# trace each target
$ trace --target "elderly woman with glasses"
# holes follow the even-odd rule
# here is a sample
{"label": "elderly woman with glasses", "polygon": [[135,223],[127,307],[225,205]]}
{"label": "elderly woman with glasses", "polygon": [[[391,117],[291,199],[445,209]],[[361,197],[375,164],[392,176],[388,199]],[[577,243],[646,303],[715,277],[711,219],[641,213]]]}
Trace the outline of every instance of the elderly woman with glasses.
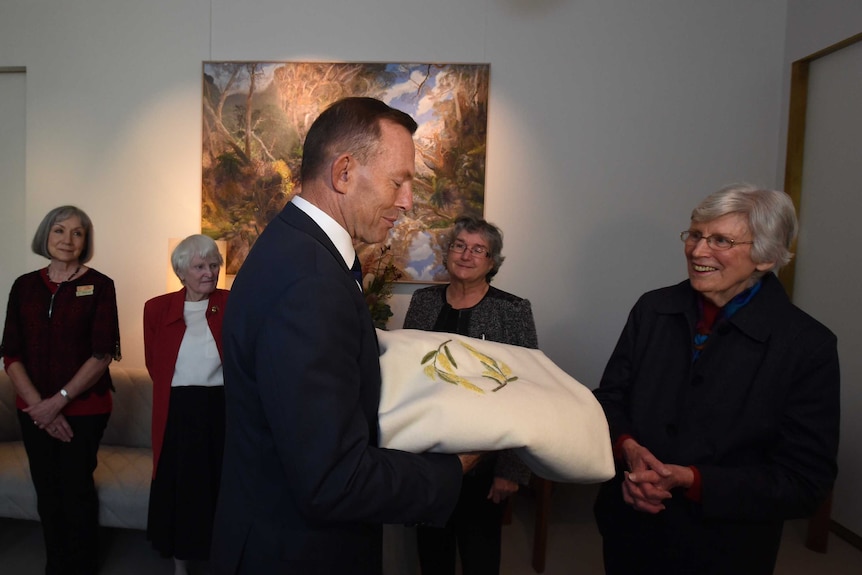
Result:
{"label": "elderly woman with glasses", "polygon": [[792,259],[790,249],[797,232],[797,220],[791,200],[785,193],[742,184],[730,186],[707,197],[693,210],[689,229],[681,233],[688,270],[687,281],[644,294],[633,308],[595,394],[606,413],[618,463],[618,476],[601,487],[594,510],[604,542],[605,573],[772,574],[785,519],[809,516],[828,494],[835,478],[839,428],[839,369],[836,338],[827,328],[793,305],[773,272]]}
{"label": "elderly woman with glasses", "polygon": [[[457,219],[449,239],[445,262],[450,280],[449,285],[437,285],[414,291],[404,322],[404,328],[446,332],[535,349],[538,345],[536,330],[529,301],[493,287],[490,283],[502,264],[502,234],[496,226],[481,219],[463,216]],[[513,453],[506,451],[489,455],[471,472],[465,475],[458,504],[448,524],[443,528],[417,527],[417,537],[422,575],[455,574],[456,545],[459,551],[464,575],[499,573],[501,521],[505,506],[505,500],[530,480],[530,471]]]}

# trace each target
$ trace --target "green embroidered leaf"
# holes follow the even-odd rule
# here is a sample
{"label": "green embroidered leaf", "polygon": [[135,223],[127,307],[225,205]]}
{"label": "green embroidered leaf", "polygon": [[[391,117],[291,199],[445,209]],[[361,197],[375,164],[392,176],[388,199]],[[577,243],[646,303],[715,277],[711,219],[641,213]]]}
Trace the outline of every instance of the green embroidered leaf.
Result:
{"label": "green embroidered leaf", "polygon": [[435,364],[434,364],[437,369],[441,369],[445,371],[450,373],[455,371],[455,367],[451,363],[446,354],[438,353],[435,360]]}
{"label": "green embroidered leaf", "polygon": [[448,347],[444,345],[443,349],[447,357],[451,363],[454,368],[456,369],[458,368],[457,364],[450,351]]}
{"label": "green embroidered leaf", "polygon": [[497,374],[501,373],[500,369],[499,368],[495,363],[492,365],[484,361],[481,361],[481,364],[492,372]]}
{"label": "green embroidered leaf", "polygon": [[[474,384],[466,378],[460,376],[455,373],[458,368],[457,363],[448,346],[452,339],[447,339],[434,350],[427,353],[422,359],[420,365],[425,365],[424,372],[432,381],[437,377],[448,383],[460,386],[483,395],[486,391]],[[496,391],[504,387],[508,382],[516,381],[518,377],[510,377],[511,369],[503,362],[499,362],[493,358],[480,352],[468,344],[458,341],[466,349],[487,369],[481,376],[495,382],[497,386],[492,391]]]}

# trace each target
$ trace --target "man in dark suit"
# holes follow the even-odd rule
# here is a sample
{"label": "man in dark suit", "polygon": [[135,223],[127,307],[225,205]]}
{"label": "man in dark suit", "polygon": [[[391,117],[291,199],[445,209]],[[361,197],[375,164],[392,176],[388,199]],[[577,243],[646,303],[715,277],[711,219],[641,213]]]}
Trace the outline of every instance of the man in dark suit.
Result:
{"label": "man in dark suit", "polygon": [[253,247],[233,285],[223,336],[227,415],[223,478],[214,529],[212,561],[217,574],[378,574],[382,572],[382,523],[444,524],[457,502],[462,473],[474,465],[477,455],[414,454],[378,448],[378,408],[381,380],[376,335],[360,287],[349,269],[356,258],[352,241],[382,242],[400,214],[412,207],[415,121],[407,115],[371,98],[346,98],[326,109],[313,124],[304,142],[301,191],[267,227]]}

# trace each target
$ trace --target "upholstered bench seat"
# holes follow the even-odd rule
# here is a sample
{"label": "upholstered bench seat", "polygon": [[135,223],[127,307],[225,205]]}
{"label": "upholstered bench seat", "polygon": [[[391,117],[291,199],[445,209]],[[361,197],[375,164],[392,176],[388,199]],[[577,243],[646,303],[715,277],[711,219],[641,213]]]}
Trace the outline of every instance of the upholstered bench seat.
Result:
{"label": "upholstered bench seat", "polygon": [[[149,492],[152,469],[151,434],[152,384],[146,369],[125,369],[112,363],[111,373],[116,390],[113,397],[114,407],[98,453],[98,465],[94,477],[99,497],[99,518],[101,526],[146,529]],[[0,370],[0,516],[19,519],[38,520],[36,497],[30,475],[28,461],[21,437],[15,409],[15,393],[7,374]]]}

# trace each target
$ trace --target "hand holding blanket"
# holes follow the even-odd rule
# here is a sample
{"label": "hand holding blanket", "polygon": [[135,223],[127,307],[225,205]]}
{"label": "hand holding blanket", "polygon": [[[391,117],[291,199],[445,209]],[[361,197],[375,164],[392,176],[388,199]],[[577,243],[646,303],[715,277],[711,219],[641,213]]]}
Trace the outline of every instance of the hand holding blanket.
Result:
{"label": "hand holding blanket", "polygon": [[515,449],[519,457],[539,476],[559,482],[591,483],[605,481],[615,474],[607,423],[603,411],[590,390],[568,375],[540,351],[452,334],[414,330],[377,331],[381,352],[382,387],[379,416],[381,446],[417,453],[427,451],[453,453]]}

